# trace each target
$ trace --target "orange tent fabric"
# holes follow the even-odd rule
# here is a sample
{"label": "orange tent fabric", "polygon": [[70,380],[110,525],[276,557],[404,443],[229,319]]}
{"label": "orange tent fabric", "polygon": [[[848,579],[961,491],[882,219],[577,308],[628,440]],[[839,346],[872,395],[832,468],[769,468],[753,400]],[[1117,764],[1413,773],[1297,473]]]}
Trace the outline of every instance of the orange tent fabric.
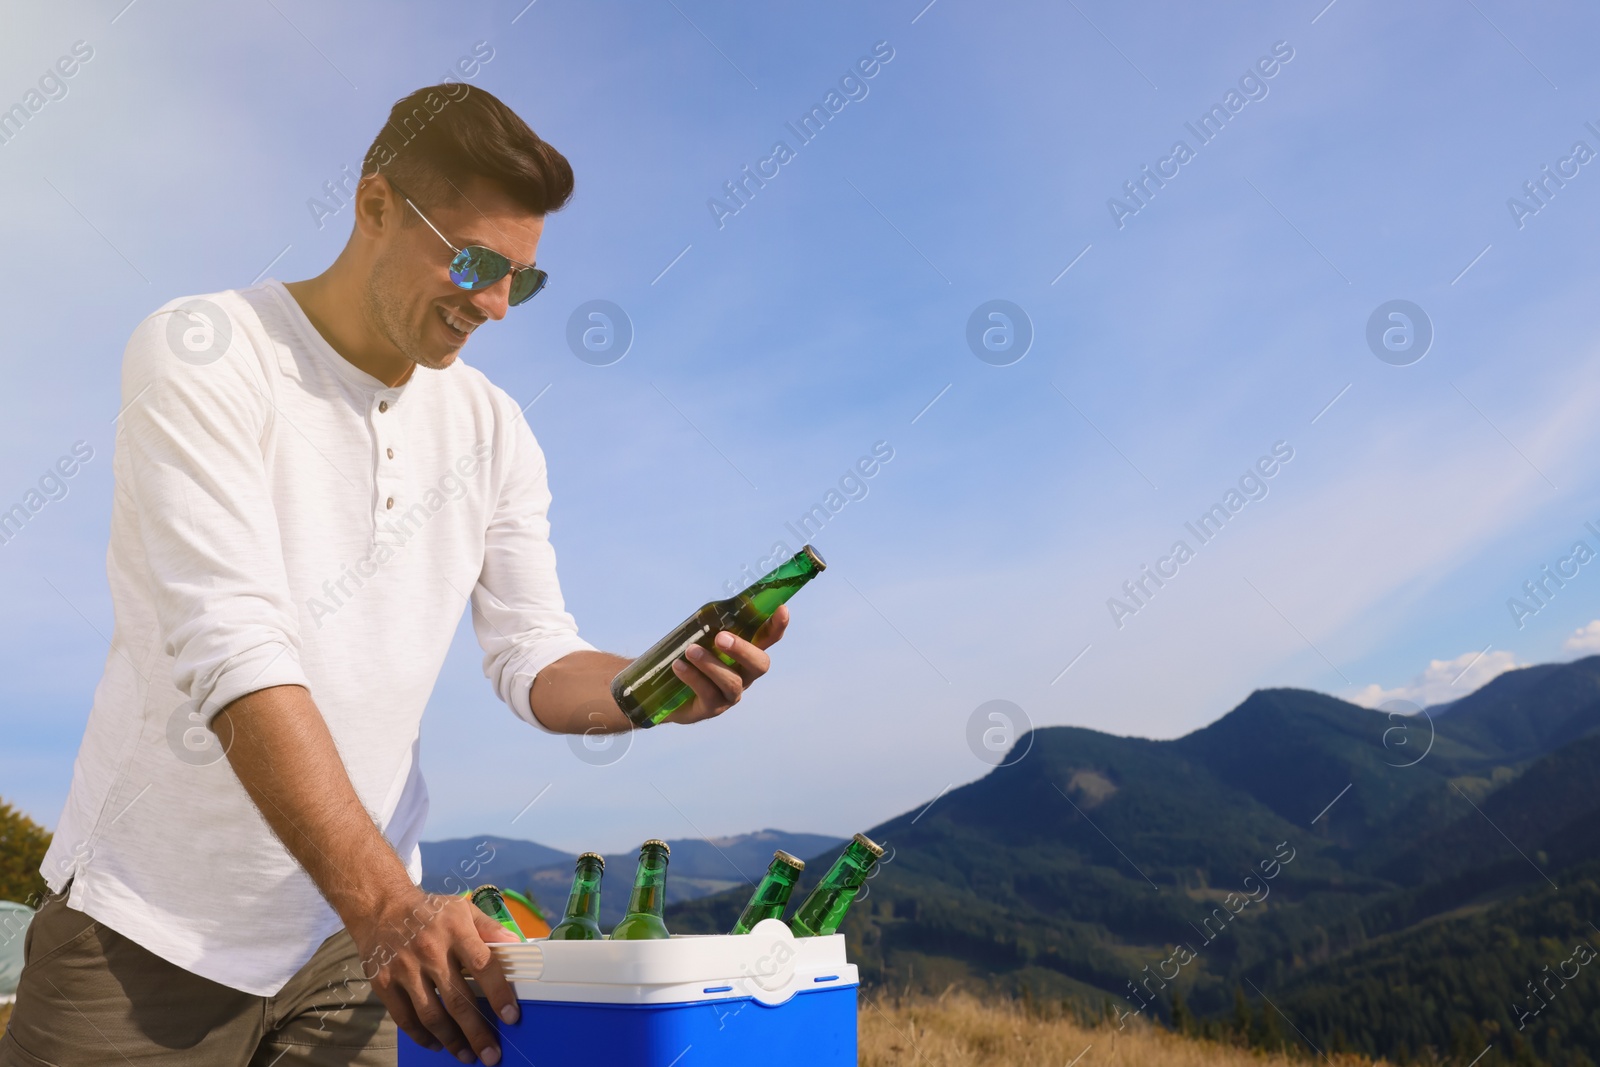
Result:
{"label": "orange tent fabric", "polygon": [[542,916],[542,909],[528,896],[513,890],[502,890],[507,909],[512,915],[525,936],[530,940],[548,936],[551,929],[549,922]]}

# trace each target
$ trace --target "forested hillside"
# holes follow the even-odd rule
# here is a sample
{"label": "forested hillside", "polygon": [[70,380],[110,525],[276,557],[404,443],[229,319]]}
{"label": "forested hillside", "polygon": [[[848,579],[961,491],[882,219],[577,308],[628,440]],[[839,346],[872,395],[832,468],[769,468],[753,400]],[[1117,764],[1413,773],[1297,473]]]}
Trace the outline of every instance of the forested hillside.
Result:
{"label": "forested hillside", "polygon": [[[891,850],[845,926],[853,955],[870,983],[936,992],[953,983],[1045,998],[1064,998],[1215,1033],[1278,1030],[1321,1052],[1342,1048],[1406,1060],[1492,1050],[1482,1063],[1590,1064],[1600,983],[1590,966],[1538,996],[1549,1006],[1530,1014],[1527,998],[1585,942],[1600,950],[1595,881],[1600,852],[1600,657],[1509,673],[1448,708],[1406,719],[1297,689],[1258,692],[1216,723],[1178,740],[1159,742],[1058,726],[1034,731],[1026,758],[866,832]],[[737,890],[676,907],[668,915],[676,930],[725,930],[744,901]],[[832,857],[812,858],[802,893]]]}
{"label": "forested hillside", "polygon": [[0,799],[0,899],[26,903],[36,901],[47,888],[38,870],[50,842],[50,834],[8,803]]}

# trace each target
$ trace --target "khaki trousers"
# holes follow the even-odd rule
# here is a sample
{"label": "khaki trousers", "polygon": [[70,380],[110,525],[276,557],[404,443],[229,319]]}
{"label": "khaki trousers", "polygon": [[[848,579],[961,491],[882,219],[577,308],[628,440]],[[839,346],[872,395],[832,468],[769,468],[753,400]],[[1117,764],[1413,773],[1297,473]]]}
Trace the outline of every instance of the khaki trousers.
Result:
{"label": "khaki trousers", "polygon": [[290,1067],[336,1065],[391,1067],[396,1063],[396,1028],[361,972],[356,946],[344,930],[333,935],[275,997],[262,997],[240,992],[195,975],[160,958],[130,940],[52,896],[34,918],[25,935],[24,964],[12,1016],[0,1046],[0,1067],[79,1067],[102,1064],[160,1064],[178,1067]]}

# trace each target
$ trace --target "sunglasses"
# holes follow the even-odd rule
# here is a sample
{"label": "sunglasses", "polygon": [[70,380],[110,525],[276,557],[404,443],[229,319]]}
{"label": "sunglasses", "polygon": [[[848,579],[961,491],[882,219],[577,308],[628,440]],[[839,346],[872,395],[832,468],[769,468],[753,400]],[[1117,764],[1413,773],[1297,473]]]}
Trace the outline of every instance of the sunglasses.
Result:
{"label": "sunglasses", "polygon": [[449,241],[398,186],[393,187],[429,227],[455,254],[449,266],[450,279],[462,290],[475,291],[486,290],[508,274],[512,276],[508,305],[517,306],[531,298],[544,288],[548,280],[548,273],[531,265],[516,264],[500,253],[480,245],[470,245],[459,248]]}

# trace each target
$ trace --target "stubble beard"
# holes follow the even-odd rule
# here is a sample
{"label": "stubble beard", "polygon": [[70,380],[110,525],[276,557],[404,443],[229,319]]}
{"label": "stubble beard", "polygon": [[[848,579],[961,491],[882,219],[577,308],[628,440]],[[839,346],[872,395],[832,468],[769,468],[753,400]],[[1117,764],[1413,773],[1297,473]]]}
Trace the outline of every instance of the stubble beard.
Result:
{"label": "stubble beard", "polygon": [[424,350],[408,317],[409,308],[406,297],[411,287],[406,284],[397,253],[387,253],[379,256],[372,269],[363,296],[362,312],[374,329],[415,365],[428,369],[442,369],[454,362],[457,354],[454,350],[437,357]]}

